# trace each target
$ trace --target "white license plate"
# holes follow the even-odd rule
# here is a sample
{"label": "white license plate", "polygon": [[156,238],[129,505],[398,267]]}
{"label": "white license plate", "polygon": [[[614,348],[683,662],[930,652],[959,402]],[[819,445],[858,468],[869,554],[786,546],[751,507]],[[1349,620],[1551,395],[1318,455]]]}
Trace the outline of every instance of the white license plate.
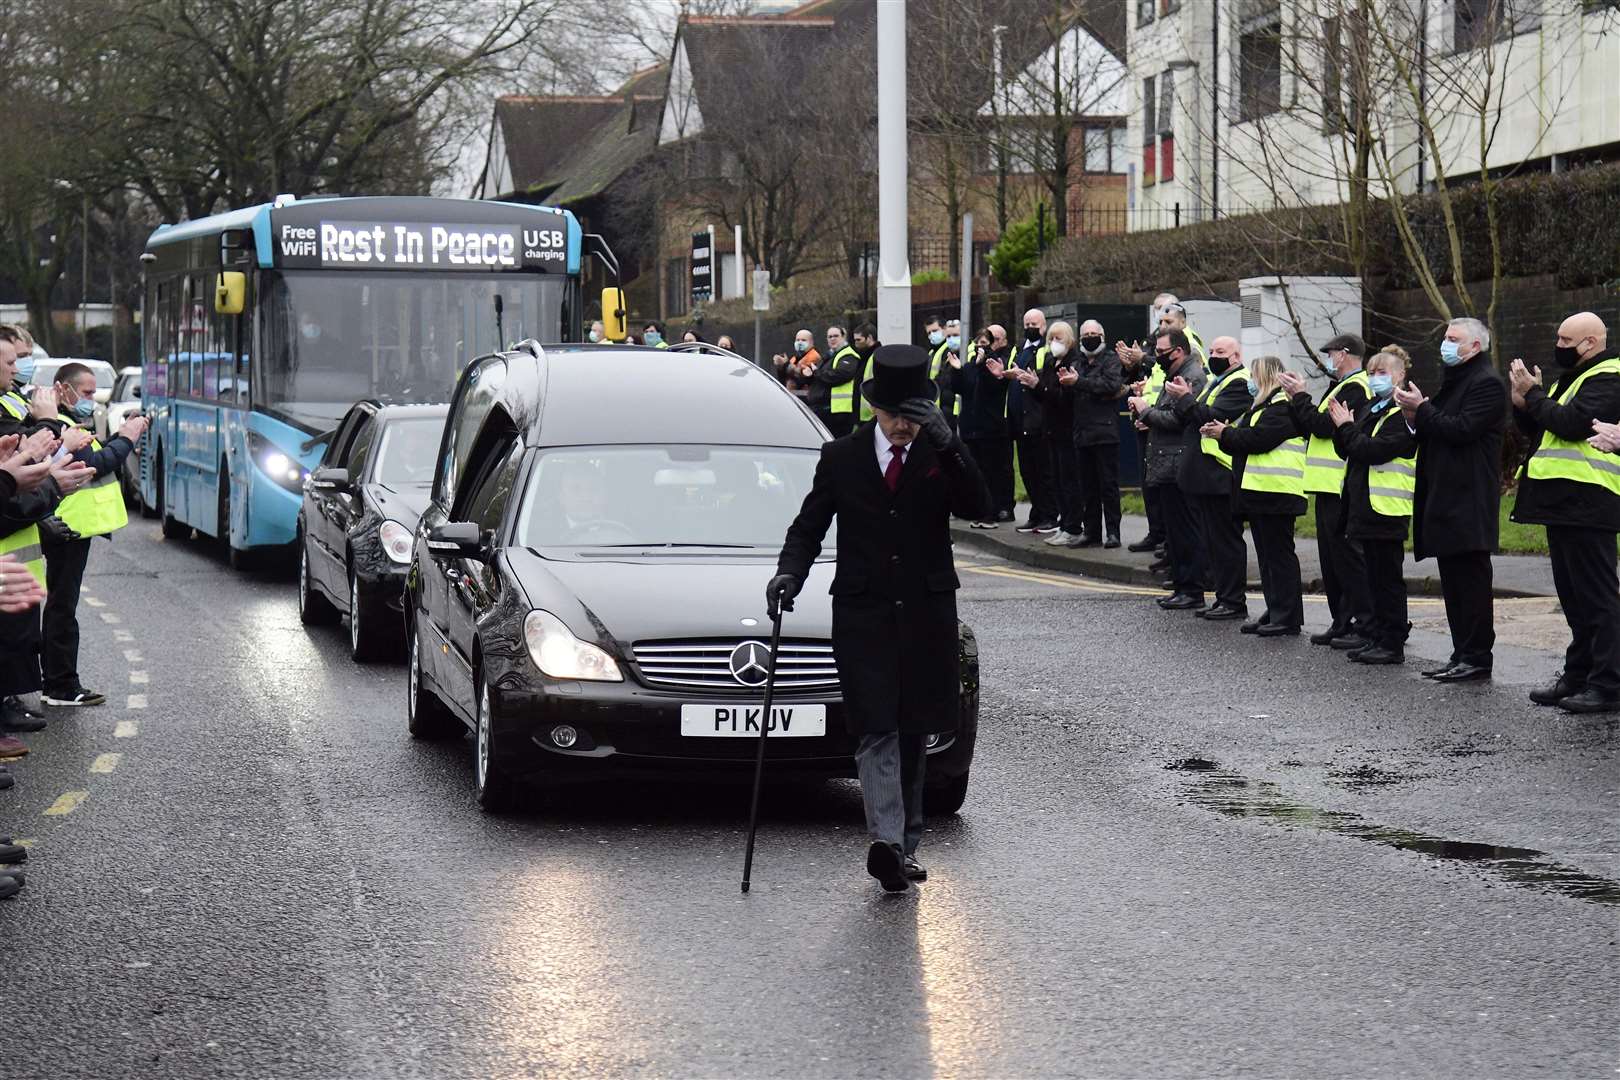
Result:
{"label": "white license plate", "polygon": [[[684,704],[681,713],[681,732],[683,736],[759,738],[762,706],[758,704]],[[826,734],[826,706],[819,704],[772,705],[771,722],[767,738],[788,737],[818,737]]]}

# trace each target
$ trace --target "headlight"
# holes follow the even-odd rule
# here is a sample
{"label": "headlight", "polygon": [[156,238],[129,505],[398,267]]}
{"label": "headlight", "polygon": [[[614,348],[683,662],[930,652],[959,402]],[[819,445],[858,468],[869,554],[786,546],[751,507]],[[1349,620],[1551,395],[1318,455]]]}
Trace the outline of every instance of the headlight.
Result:
{"label": "headlight", "polygon": [[289,491],[301,492],[303,483],[308,474],[297,460],[278,448],[259,432],[248,432],[249,452],[262,472],[278,485]]}
{"label": "headlight", "polygon": [[395,563],[406,564],[411,562],[413,546],[413,533],[400,523],[392,520],[385,520],[380,527],[379,536],[387,556]]}
{"label": "headlight", "polygon": [[524,633],[529,654],[541,673],[551,678],[590,681],[622,681],[622,676],[614,659],[598,647],[577,639],[560,619],[546,611],[534,610],[525,618]]}

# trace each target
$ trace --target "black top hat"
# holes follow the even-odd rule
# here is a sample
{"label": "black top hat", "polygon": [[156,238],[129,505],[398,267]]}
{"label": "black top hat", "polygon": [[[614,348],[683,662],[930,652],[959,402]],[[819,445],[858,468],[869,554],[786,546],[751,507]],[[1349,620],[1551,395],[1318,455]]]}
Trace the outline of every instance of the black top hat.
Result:
{"label": "black top hat", "polygon": [[861,393],[872,406],[894,413],[906,399],[921,397],[934,401],[937,397],[937,387],[928,374],[930,361],[929,354],[922,348],[907,344],[883,345],[874,351],[871,363],[872,376],[862,384]]}

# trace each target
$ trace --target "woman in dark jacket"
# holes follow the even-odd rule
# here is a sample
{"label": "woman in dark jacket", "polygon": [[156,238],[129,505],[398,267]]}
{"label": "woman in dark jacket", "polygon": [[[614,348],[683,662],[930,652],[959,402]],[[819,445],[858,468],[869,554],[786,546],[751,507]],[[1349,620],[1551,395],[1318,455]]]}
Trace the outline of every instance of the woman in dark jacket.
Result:
{"label": "woman in dark jacket", "polygon": [[1417,441],[1407,427],[1392,397],[1394,389],[1405,385],[1409,359],[1403,349],[1389,345],[1368,362],[1370,402],[1355,419],[1341,403],[1329,405],[1335,449],[1347,463],[1342,498],[1342,519],[1338,527],[1348,539],[1362,543],[1373,617],[1369,645],[1350,651],[1350,660],[1371,664],[1398,664],[1404,662],[1404,645],[1410,627],[1403,570],[1405,543],[1409,530],[1415,486]]}
{"label": "woman in dark jacket", "polygon": [[[1047,450],[1059,513],[1056,531],[1046,536],[1045,544],[1064,547],[1081,533],[1082,505],[1080,498],[1078,467],[1073,436],[1075,396],[1071,386],[1062,383],[1063,373],[1071,370],[1074,362],[1073,333],[1068,323],[1057,321],[1048,328],[1046,338],[1047,359],[1031,381],[1027,375],[1018,375],[1028,395],[1040,404],[1043,415],[1042,440]],[[1052,352],[1052,344],[1057,341],[1065,342],[1062,353]]]}
{"label": "woman in dark jacket", "polygon": [[1304,493],[1305,443],[1293,420],[1287,396],[1280,388],[1281,359],[1265,355],[1250,364],[1249,387],[1255,403],[1231,425],[1217,420],[1202,426],[1200,434],[1217,439],[1221,449],[1233,458],[1233,514],[1248,520],[1259,568],[1267,612],[1257,621],[1243,624],[1241,631],[1265,637],[1298,635],[1304,619],[1299,563],[1294,546],[1295,519],[1308,508]]}
{"label": "woman in dark jacket", "polygon": [[1082,509],[1079,525],[1088,542],[1097,543],[1101,531],[1103,547],[1119,548],[1121,508],[1118,478],[1119,442],[1119,394],[1124,384],[1119,356],[1106,348],[1101,324],[1090,320],[1082,324],[1078,348],[1071,337],[1066,348],[1074,350],[1072,387],[1074,394],[1073,435],[1079,472],[1080,498]]}

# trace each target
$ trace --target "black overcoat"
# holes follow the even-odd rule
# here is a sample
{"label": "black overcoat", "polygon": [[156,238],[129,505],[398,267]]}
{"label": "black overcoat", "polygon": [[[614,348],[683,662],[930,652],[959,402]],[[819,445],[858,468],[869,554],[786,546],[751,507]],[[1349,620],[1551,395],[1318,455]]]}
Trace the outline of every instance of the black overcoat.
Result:
{"label": "black overcoat", "polygon": [[959,585],[953,562],[949,528],[951,514],[978,521],[989,514],[992,501],[980,471],[958,439],[939,453],[919,440],[907,454],[896,492],[890,492],[879,470],[872,421],[823,446],[811,490],[787,533],[777,570],[805,581],[834,516],[838,519],[836,572],[831,586],[833,644],[850,734],[947,732],[957,728],[959,705],[958,636],[955,592]]}
{"label": "black overcoat", "polygon": [[1483,352],[1462,364],[1445,370],[1440,389],[1416,410],[1414,424],[1418,445],[1412,552],[1417,559],[1495,550],[1498,544],[1502,446],[1508,415],[1508,393],[1503,379],[1492,369],[1489,356]]}
{"label": "black overcoat", "polygon": [[1073,436],[1076,447],[1115,445],[1119,444],[1120,391],[1124,385],[1119,358],[1113,350],[1105,348],[1095,356],[1089,356],[1075,346],[1073,365],[1079,377],[1073,388]]}
{"label": "black overcoat", "polygon": [[1204,424],[1217,420],[1232,423],[1251,408],[1253,399],[1248,390],[1246,378],[1239,378],[1235,372],[1229,370],[1219,375],[1210,374],[1210,380],[1223,380],[1212,401],[1198,402],[1198,394],[1189,393],[1174,402],[1171,409],[1183,424],[1184,447],[1178,474],[1178,485],[1185,493],[1209,496],[1230,495],[1233,488],[1233,476],[1230,468],[1203,451],[1200,430]]}

